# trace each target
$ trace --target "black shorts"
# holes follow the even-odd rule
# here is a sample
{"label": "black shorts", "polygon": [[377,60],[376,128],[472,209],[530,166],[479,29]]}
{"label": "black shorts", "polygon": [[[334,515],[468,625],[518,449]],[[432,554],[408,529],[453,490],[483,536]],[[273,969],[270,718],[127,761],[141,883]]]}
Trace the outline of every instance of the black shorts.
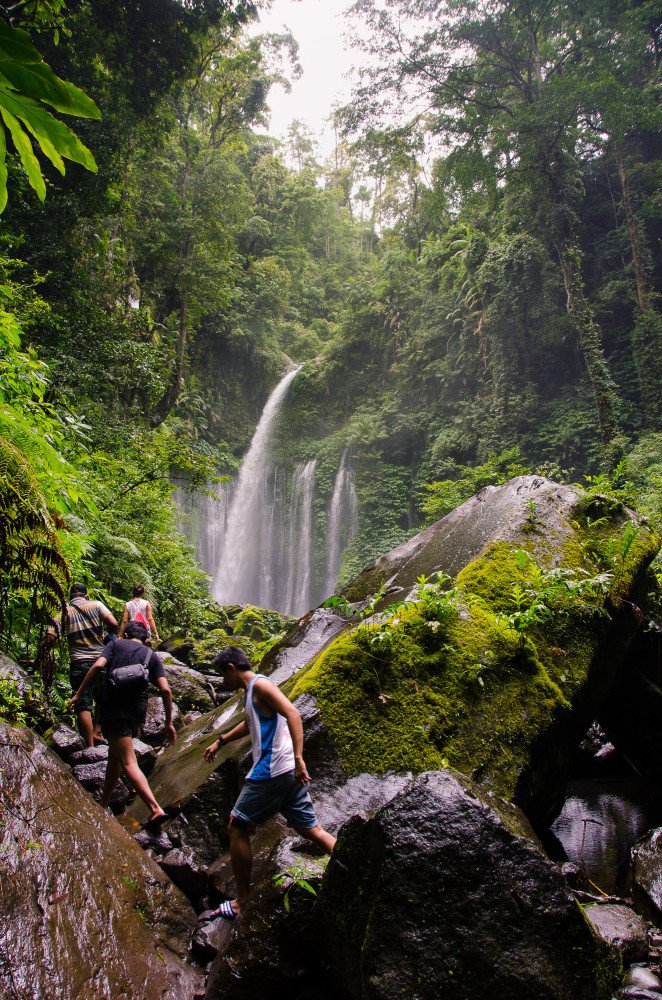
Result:
{"label": "black shorts", "polygon": [[140,722],[133,720],[120,719],[101,721],[101,728],[103,736],[107,739],[115,737],[124,737],[139,738],[142,726]]}

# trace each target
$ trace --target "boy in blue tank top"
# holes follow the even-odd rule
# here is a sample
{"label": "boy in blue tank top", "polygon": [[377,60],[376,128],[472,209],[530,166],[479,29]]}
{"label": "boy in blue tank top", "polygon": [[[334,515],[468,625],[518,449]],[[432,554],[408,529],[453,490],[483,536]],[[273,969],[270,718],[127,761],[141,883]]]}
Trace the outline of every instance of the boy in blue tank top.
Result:
{"label": "boy in blue tank top", "polygon": [[317,820],[307,787],[310,780],[303,758],[303,730],[300,713],[275,685],[264,676],[254,673],[250,662],[240,647],[226,647],[211,663],[231,690],[244,689],[245,719],[226,734],[221,736],[205,750],[205,759],[213,761],[222,745],[251,735],[253,763],[241,792],[231,812],[229,827],[231,860],[237,888],[237,899],[225,901],[212,915],[235,919],[249,896],[252,861],[252,851],[249,834],[278,811],[300,835],[318,844],[326,852],[330,854],[336,839],[321,827]]}

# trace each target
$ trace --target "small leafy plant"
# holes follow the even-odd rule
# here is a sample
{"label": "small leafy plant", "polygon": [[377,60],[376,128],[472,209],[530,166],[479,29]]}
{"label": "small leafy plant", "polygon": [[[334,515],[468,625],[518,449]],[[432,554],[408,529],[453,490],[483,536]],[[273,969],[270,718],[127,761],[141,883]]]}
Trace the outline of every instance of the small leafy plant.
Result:
{"label": "small leafy plant", "polygon": [[318,891],[311,881],[320,877],[323,873],[328,862],[328,857],[318,859],[312,859],[297,863],[282,871],[277,873],[273,876],[274,882],[279,887],[285,886],[286,890],[283,899],[286,912],[290,912],[291,905],[290,900],[290,893],[295,886],[315,896]]}

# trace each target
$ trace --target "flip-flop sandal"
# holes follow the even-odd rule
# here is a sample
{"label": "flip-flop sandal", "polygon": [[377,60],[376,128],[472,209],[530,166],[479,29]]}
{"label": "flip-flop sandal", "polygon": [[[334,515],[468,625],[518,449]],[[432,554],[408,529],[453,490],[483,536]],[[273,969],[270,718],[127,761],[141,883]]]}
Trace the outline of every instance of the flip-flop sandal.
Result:
{"label": "flip-flop sandal", "polygon": [[234,920],[239,915],[232,906],[231,900],[223,901],[218,908],[209,915],[208,920],[214,920],[219,917],[223,917],[230,920]]}
{"label": "flip-flop sandal", "polygon": [[152,818],[141,824],[141,829],[151,832],[159,831],[163,823],[167,820],[171,818],[166,812],[164,812]]}

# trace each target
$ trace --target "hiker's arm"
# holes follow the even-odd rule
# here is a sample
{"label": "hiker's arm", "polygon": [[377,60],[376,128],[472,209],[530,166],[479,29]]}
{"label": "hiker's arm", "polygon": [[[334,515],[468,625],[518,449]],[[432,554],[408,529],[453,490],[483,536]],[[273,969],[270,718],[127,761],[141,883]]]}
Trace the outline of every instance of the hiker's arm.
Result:
{"label": "hiker's arm", "polygon": [[150,603],[146,601],[146,617],[151,629],[154,639],[157,643],[159,640],[157,628],[154,621],[153,617]]}
{"label": "hiker's arm", "polygon": [[128,610],[125,605],[123,616],[119,627],[118,638],[122,638],[125,627],[128,621]]}
{"label": "hiker's arm", "polygon": [[107,659],[102,656],[97,659],[94,664],[90,667],[81,684],[78,690],[68,702],[67,707],[71,709],[76,707],[84,691],[94,682],[101,671],[107,664]]}
{"label": "hiker's arm", "polygon": [[166,677],[157,677],[156,684],[163,702],[166,719],[165,728],[169,744],[176,742],[176,733],[172,721],[172,697],[170,688]]}
{"label": "hiker's arm", "polygon": [[223,744],[237,740],[242,738],[248,734],[248,727],[245,719],[231,730],[213,743],[204,751],[204,759],[210,761],[214,761],[218,751]]}
{"label": "hiker's arm", "polygon": [[300,784],[304,785],[311,780],[307,772],[303,756],[303,728],[300,713],[275,684],[269,681],[265,683],[258,680],[259,703],[277,712],[285,718],[292,738],[295,760],[295,778]]}

